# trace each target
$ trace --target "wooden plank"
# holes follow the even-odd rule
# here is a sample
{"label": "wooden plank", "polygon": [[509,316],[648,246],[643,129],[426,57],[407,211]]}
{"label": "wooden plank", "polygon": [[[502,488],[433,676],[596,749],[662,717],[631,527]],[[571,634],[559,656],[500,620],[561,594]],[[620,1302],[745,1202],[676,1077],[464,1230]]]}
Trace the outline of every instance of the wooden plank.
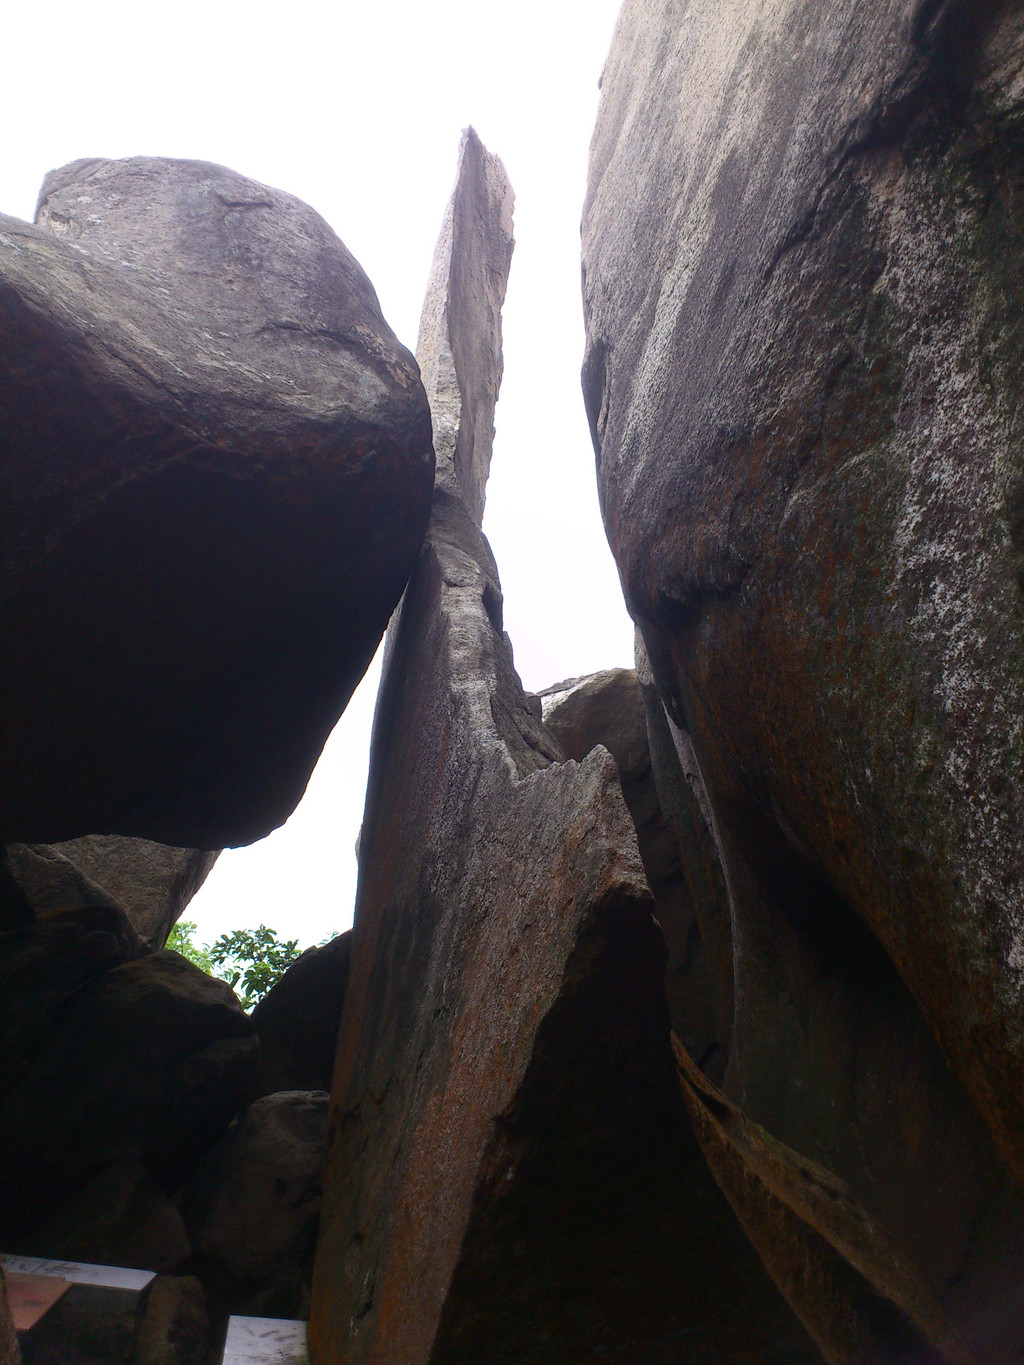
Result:
{"label": "wooden plank", "polygon": [[70,1281],[51,1275],[8,1273],[6,1277],[8,1293],[15,1329],[20,1332],[28,1331],[35,1326],[44,1315],[70,1288]]}

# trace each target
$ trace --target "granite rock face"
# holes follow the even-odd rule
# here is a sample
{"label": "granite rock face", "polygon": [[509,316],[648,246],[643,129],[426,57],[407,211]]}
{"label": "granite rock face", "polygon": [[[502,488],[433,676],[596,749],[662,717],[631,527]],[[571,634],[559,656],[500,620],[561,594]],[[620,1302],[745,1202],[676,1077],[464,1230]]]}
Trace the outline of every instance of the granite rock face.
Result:
{"label": "granite rock face", "polygon": [[260,1041],[261,1052],[258,1089],[260,1095],[284,1091],[330,1090],[335,1055],[350,966],[352,937],[350,931],[321,946],[305,950],[252,1011],[251,1019]]}
{"label": "granite rock face", "polygon": [[266,1096],[247,1108],[199,1165],[184,1190],[182,1208],[195,1252],[196,1271],[230,1312],[253,1316],[295,1318],[308,1315],[310,1278],[322,1189],[328,1098],[327,1093],[290,1091]]}
{"label": "granite rock face", "polygon": [[205,1294],[199,1280],[192,1276],[159,1275],[155,1278],[145,1291],[137,1335],[133,1347],[131,1365],[210,1365],[215,1358],[215,1334],[209,1319]]}
{"label": "granite rock face", "polygon": [[718,1076],[724,1056],[720,1041],[727,1021],[723,1007],[731,966],[727,941],[722,943],[718,923],[710,921],[709,908],[718,904],[714,873],[718,864],[693,846],[693,834],[700,832],[689,819],[680,827],[675,799],[662,804],[658,781],[675,797],[670,784],[675,771],[655,773],[650,739],[647,690],[633,670],[618,668],[557,684],[539,693],[544,722],[569,757],[580,761],[598,744],[605,746],[617,762],[625,800],[635,825],[639,849],[656,907],[655,913],[669,952],[666,987],[673,1029],[707,1072]]}
{"label": "granite rock face", "polygon": [[110,906],[122,909],[136,934],[149,948],[162,949],[174,924],[205,879],[219,855],[217,851],[173,848],[146,840],[111,836],[88,836],[59,845],[11,845],[4,850],[8,886],[7,895],[0,886],[0,927],[16,927],[36,916],[88,905]]}
{"label": "granite rock face", "polygon": [[[689,866],[716,861],[706,916],[719,925],[732,984],[716,972],[723,1092],[752,1123],[840,1178],[909,1257],[979,1360],[1020,1360],[1021,1207],[1003,1172],[1024,1180],[1023,759],[1017,699],[1024,651],[1020,509],[1024,470],[1016,385],[1024,342],[1018,265],[1024,238],[1020,161],[1022,19],[1018,6],[786,3],[766,8],[626,0],[605,74],[583,225],[588,348],[584,374],[605,524],[663,707],[651,759],[676,785],[662,804],[690,843]],[[843,1359],[841,1319],[814,1328],[830,1359]]]}
{"label": "granite rock face", "polygon": [[[569,762],[518,681],[502,625],[499,579],[476,514],[492,433],[475,425],[469,463],[440,472],[424,551],[390,631],[375,726],[349,979],[332,1091],[324,1201],[314,1277],[310,1340],[312,1361],[450,1365],[464,1361],[655,1362],[705,1337],[738,1360],[819,1362],[817,1352],[767,1277],[714,1183],[689,1129],[670,1057],[663,981],[665,957],[614,762],[604,748]],[[507,194],[467,194],[467,186],[495,186],[504,174],[471,133],[463,142],[453,211],[445,225],[419,343],[423,373],[477,321],[452,304],[438,308],[436,291],[492,255],[487,240],[503,236]],[[481,366],[459,361],[455,377],[464,413],[477,411],[500,369],[497,315]],[[470,232],[485,238],[461,260],[444,239]]]}
{"label": "granite rock face", "polygon": [[148,946],[155,949],[163,948],[170,932],[193,897],[201,887],[219,855],[218,850],[176,848],[148,840],[109,836],[90,835],[56,846],[56,850],[107,892],[125,912],[134,929]]}
{"label": "granite rock face", "polygon": [[4,217],[0,231],[0,533],[6,554],[0,582],[0,634],[19,645],[7,655],[0,690],[0,842],[51,843],[89,834],[127,834],[178,846],[209,849],[252,841],[283,821],[297,802],[324,740],[368,663],[415,560],[429,508],[433,464],[428,406],[413,361],[385,325],[371,284],[339,240],[312,210],[288,196],[208,163],[137,159],[77,162],[51,174],[43,185],[35,227]]}
{"label": "granite rock face", "polygon": [[188,1259],[192,1251],[179,1210],[146,1167],[130,1157],[113,1163],[68,1200],[52,1217],[18,1242],[19,1252],[47,1258],[162,1272],[172,1271]]}
{"label": "granite rock face", "polygon": [[137,1161],[146,1166],[166,1194],[177,1189],[200,1157],[225,1130],[252,1088],[259,1048],[252,1027],[227,984],[209,977],[174,952],[146,953],[118,913],[98,907],[74,912],[0,936],[0,1141],[5,1157],[0,1173],[0,1244],[11,1245],[55,1214],[68,1199],[116,1161]]}
{"label": "granite rock face", "polygon": [[438,483],[458,491],[475,523],[482,521],[491,454],[495,408],[502,374],[500,338],[501,312],[513,248],[512,221],[514,197],[500,161],[485,155],[473,130],[464,135],[458,179],[437,243],[417,341],[417,359],[429,397]]}

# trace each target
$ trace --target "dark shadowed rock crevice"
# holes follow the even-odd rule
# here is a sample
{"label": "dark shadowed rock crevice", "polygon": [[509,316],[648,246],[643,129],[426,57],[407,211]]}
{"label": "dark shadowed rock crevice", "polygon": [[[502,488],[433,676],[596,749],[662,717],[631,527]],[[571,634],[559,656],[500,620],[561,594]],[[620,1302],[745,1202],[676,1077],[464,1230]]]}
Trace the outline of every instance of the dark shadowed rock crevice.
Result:
{"label": "dark shadowed rock crevice", "polygon": [[701,842],[708,836],[692,798],[685,806],[683,792],[672,789],[673,799],[663,808],[657,784],[678,780],[679,764],[674,749],[668,766],[658,754],[657,734],[649,738],[648,729],[664,716],[656,692],[652,716],[649,680],[641,667],[640,676],[632,670],[613,669],[554,685],[539,694],[545,723],[569,757],[580,760],[599,743],[609,750],[618,765],[623,794],[635,826],[639,850],[656,905],[656,917],[669,951],[666,986],[672,1026],[709,1074],[719,1074],[727,1054],[732,961],[728,941],[728,909],[716,855]]}
{"label": "dark shadowed rock crevice", "polygon": [[218,1304],[228,1312],[267,1317],[299,1318],[309,1316],[309,1286],[322,1190],[328,1097],[325,1092],[289,1091],[265,1096],[248,1107],[195,1169],[183,1193],[180,1205],[195,1254],[191,1266]]}

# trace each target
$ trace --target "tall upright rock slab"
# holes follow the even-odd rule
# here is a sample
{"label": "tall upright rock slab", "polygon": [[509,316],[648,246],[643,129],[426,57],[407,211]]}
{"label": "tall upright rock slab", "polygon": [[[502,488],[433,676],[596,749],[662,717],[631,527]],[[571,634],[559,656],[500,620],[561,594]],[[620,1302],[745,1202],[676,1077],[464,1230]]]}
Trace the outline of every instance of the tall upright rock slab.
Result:
{"label": "tall upright rock slab", "polygon": [[838,1174],[911,1255],[980,1360],[1019,1360],[1021,1214],[999,1167],[1024,1184],[1024,747],[1019,698],[1024,653],[1023,420],[1016,396],[1024,342],[1020,279],[1024,210],[1020,173],[1024,23],[1020,5],[784,0],[776,5],[626,0],[604,76],[584,217],[585,383],[605,525],[691,790],[698,792],[728,889],[734,990],[723,1092],[771,1136]]}
{"label": "tall upright rock slab", "polygon": [[[495,566],[479,525],[500,362],[500,307],[511,244],[511,195],[500,164],[469,132],[461,146],[457,187],[435,260],[418,350],[439,432],[438,482],[425,547],[390,631],[375,724],[349,979],[332,1091],[327,1166],[308,1338],[315,1365],[448,1365],[485,1359],[497,1364],[663,1360],[672,1333],[742,1337],[753,1321],[758,1345],[749,1360],[818,1364],[820,1358],[769,1281],[712,1182],[689,1132],[671,1062],[663,984],[665,959],[614,761],[599,747],[579,763],[565,760],[515,675]],[[723,1268],[723,1298],[686,1270],[697,1260]]]}
{"label": "tall upright rock slab", "polygon": [[302,202],[225,169],[200,162],[136,158],[77,162],[50,174],[43,187],[35,226],[3,217],[0,230],[0,626],[5,651],[0,683],[0,843],[53,843],[90,835],[127,834],[178,847],[211,849],[253,841],[284,821],[296,805],[326,737],[372,656],[417,555],[430,505],[432,462],[428,405],[413,360],[388,329],[369,280],[326,223]]}

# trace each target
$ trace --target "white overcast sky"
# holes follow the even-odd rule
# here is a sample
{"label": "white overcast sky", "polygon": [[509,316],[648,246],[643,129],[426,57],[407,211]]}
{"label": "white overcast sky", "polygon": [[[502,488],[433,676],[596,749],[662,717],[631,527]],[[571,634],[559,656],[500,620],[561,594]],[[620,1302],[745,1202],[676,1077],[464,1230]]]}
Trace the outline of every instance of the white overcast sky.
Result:
{"label": "white overcast sky", "polygon": [[[620,0],[407,0],[273,4],[181,0],[171,8],[99,0],[91,4],[16,5],[3,19],[8,130],[0,173],[0,211],[30,220],[44,172],[79,157],[161,155],[212,160],[303,198],[324,216],[367,271],[396,335],[412,350],[433,247],[452,184],[460,129],[469,123],[505,162],[516,193],[516,245],[505,312],[505,368],[485,524],[499,567],[517,666],[527,688],[538,689],[562,678],[632,662],[632,633],[598,514],[591,447],[578,383],[583,341],[579,278],[579,220],[600,75]],[[354,845],[361,819],[376,672],[374,665],[328,743],[302,803],[287,825],[256,846],[225,852],[186,915],[198,921],[201,939],[263,922],[306,944],[350,925],[356,877]]]}

